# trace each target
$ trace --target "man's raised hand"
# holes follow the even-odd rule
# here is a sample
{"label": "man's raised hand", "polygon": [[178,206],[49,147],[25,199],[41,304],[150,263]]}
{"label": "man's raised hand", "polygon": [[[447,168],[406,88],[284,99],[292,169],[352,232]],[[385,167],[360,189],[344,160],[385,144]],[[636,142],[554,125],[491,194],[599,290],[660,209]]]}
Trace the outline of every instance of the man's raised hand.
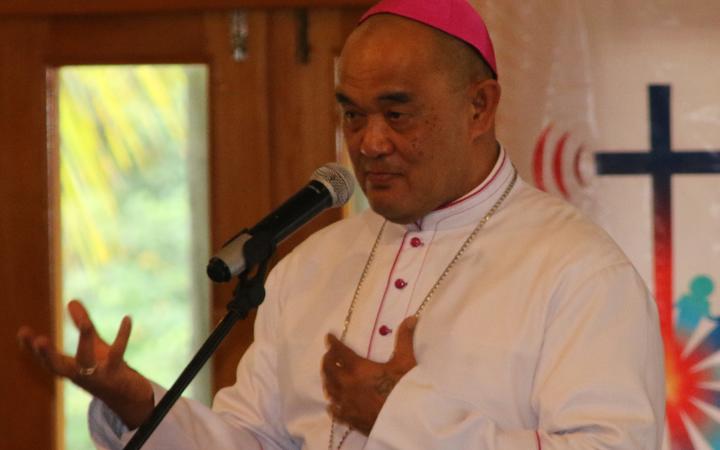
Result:
{"label": "man's raised hand", "polygon": [[147,379],[127,365],[123,358],[131,330],[131,321],[127,316],[122,319],[117,335],[111,345],[99,337],[85,307],[78,301],[73,300],[67,305],[70,315],[80,334],[76,353],[74,357],[60,353],[46,336],[38,335],[28,327],[22,327],[18,332],[18,339],[23,347],[33,352],[37,361],[55,375],[67,378],[80,387],[107,404],[124,422],[131,429],[138,427],[150,414],[154,405],[152,386]]}

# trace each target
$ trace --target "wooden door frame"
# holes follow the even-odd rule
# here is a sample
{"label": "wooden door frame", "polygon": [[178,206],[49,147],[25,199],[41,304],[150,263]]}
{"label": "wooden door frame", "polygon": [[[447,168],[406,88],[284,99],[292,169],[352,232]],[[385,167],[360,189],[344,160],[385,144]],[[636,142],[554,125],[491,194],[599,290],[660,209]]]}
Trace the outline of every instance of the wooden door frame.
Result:
{"label": "wooden door frame", "polygon": [[[4,213],[0,221],[0,240],[5,261],[0,272],[0,283],[6,287],[8,313],[1,318],[0,347],[11,361],[1,383],[2,412],[8,429],[3,431],[3,445],[18,449],[54,449],[58,432],[58,384],[12,344],[19,325],[28,324],[44,335],[58,336],[59,299],[58,184],[56,146],[51,142],[54,108],[46,89],[52,85],[54,69],[62,65],[93,64],[176,63],[205,63],[210,67],[210,119],[211,221],[212,247],[216,248],[224,237],[231,235],[239,223],[251,223],[269,209],[271,202],[268,141],[265,40],[266,12],[256,11],[248,14],[250,30],[262,39],[251,39],[247,61],[230,63],[229,21],[223,13],[191,14],[176,13],[147,16],[76,16],[0,19],[0,113],[3,136],[0,152],[0,200]],[[244,208],[227,208],[225,198],[240,194],[244,199]],[[254,167],[241,178],[229,167]],[[234,100],[244,108],[230,107]],[[256,151],[237,151],[238,148],[252,148]],[[250,323],[244,325],[246,337]]]}
{"label": "wooden door frame", "polygon": [[[231,58],[230,21],[227,12],[69,16],[0,16],[0,200],[0,249],[4,258],[0,266],[0,285],[4,288],[6,314],[0,315],[0,350],[11,362],[0,378],[0,416],[3,420],[3,444],[15,449],[55,449],[57,429],[58,384],[13,344],[18,326],[28,324],[41,333],[53,336],[59,328],[57,305],[65,303],[58,299],[58,189],[56,147],[51,141],[54,110],[47,93],[53,67],[72,64],[201,63],[209,65],[210,230],[211,248],[216,249],[240,228],[254,223],[305,183],[312,169],[335,158],[334,103],[331,84],[334,58],[339,52],[344,38],[354,26],[362,9],[339,9],[334,12],[326,8],[310,14],[311,61],[297,62],[295,51],[298,37],[295,10],[252,10],[247,13],[250,35],[247,60],[238,63]],[[213,391],[234,381],[235,365],[252,338],[251,321],[239,324],[220,348],[214,361]],[[214,286],[211,317],[216,321],[223,316],[232,285]],[[314,221],[280,249],[282,253],[316,229],[340,217],[336,210]],[[329,85],[317,92],[318,79]],[[332,26],[313,26],[324,21],[333,21]]]}

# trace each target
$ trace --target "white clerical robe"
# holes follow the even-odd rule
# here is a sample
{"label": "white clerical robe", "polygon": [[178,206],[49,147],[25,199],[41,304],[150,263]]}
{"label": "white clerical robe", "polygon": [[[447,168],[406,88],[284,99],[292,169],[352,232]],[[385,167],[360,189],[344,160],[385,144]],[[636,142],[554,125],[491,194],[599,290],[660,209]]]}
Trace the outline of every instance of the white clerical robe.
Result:
{"label": "white clerical robe", "polygon": [[[418,364],[393,388],[368,438],[352,431],[342,449],[476,449],[480,450],[563,449],[659,449],[664,413],[663,354],[656,307],[636,271],[611,239],[572,207],[518,180],[501,208],[492,216],[438,289],[419,320],[413,341]],[[339,335],[359,278],[384,219],[369,211],[330,226],[307,239],[273,270],[267,282],[267,297],[256,318],[255,341],[237,366],[237,383],[218,392],[211,410],[194,401],[180,400],[151,439],[146,449],[327,449],[331,423],[321,380],[321,359],[326,350],[325,335],[330,332]],[[514,170],[504,151],[489,178],[469,194],[409,226],[387,223],[354,311],[346,341],[359,355],[385,362],[393,352],[396,328],[404,318],[414,313],[469,234],[511,183]],[[91,430],[99,448],[119,448],[128,438],[117,418],[96,400],[90,411]],[[336,438],[347,428],[336,426]]]}

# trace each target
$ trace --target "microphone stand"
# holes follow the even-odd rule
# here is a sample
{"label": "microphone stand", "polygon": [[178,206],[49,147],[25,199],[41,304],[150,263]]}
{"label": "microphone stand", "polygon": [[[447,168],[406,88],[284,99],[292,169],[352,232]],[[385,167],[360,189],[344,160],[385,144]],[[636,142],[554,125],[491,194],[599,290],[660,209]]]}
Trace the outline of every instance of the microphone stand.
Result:
{"label": "microphone stand", "polygon": [[[246,318],[251,310],[258,307],[263,301],[265,297],[264,281],[268,270],[269,261],[275,251],[276,245],[269,233],[258,233],[248,240],[243,249],[247,269],[238,276],[239,280],[234,290],[232,299],[227,306],[228,312],[206,340],[172,386],[154,408],[150,416],[139,428],[123,450],[139,450],[149,438],[190,383],[209,359],[238,320]],[[250,276],[252,269],[257,266],[254,276]]]}

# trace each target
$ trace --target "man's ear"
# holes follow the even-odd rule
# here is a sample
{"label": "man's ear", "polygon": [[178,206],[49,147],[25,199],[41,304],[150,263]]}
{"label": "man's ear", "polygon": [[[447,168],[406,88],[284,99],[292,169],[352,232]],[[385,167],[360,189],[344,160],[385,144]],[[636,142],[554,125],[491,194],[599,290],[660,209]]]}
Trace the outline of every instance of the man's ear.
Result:
{"label": "man's ear", "polygon": [[501,87],[497,80],[491,79],[487,79],[475,82],[471,86],[469,91],[472,107],[472,115],[470,127],[473,140],[474,140],[485,134],[494,127],[496,114],[501,94]]}

